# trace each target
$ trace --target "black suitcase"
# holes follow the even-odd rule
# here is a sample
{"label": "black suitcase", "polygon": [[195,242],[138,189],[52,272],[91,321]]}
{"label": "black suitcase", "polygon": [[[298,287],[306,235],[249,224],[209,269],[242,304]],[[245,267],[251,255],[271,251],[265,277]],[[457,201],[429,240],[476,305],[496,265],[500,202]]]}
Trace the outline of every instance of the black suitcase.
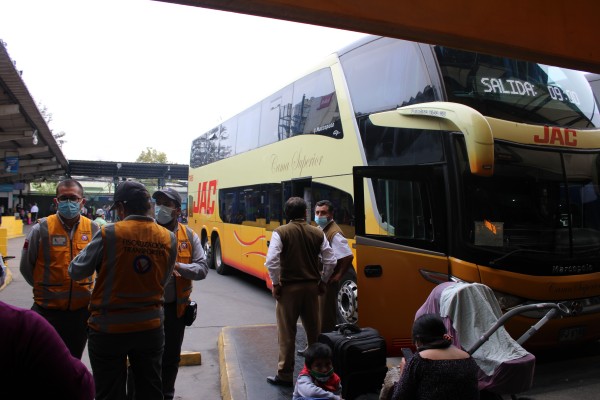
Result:
{"label": "black suitcase", "polygon": [[318,341],[328,345],[332,350],[332,359],[334,371],[340,376],[342,385],[342,397],[346,400],[351,400],[362,394],[373,393],[379,393],[387,371],[386,348],[385,340],[379,335],[378,331],[372,328],[361,328],[352,324],[341,324],[336,331],[320,334]]}

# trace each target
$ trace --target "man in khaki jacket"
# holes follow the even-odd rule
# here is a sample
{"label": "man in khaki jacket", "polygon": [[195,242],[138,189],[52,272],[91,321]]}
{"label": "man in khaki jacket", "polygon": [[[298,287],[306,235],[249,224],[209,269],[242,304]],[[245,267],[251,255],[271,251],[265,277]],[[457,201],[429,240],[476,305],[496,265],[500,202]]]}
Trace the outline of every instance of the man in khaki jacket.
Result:
{"label": "man in khaki jacket", "polygon": [[[267,377],[269,384],[293,387],[293,378],[295,355],[296,324],[299,317],[306,332],[308,345],[315,343],[320,332],[318,295],[325,293],[326,284],[333,271],[337,261],[327,239],[321,230],[308,224],[306,220],[307,204],[302,198],[292,197],[285,203],[285,213],[289,223],[279,227],[273,232],[265,262],[272,284],[272,294],[276,301],[276,315],[278,332],[279,352],[278,370],[276,375]],[[321,274],[319,256],[324,268]]]}

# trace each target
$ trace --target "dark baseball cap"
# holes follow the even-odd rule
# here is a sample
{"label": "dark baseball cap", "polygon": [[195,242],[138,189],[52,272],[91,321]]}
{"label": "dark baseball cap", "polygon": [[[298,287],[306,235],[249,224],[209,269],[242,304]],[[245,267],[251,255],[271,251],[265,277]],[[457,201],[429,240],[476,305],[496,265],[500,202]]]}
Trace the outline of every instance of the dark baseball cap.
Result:
{"label": "dark baseball cap", "polygon": [[114,209],[117,202],[125,202],[145,199],[149,197],[149,193],[143,184],[137,182],[131,181],[124,181],[119,184],[116,189],[113,199],[114,202],[110,209],[110,210]]}
{"label": "dark baseball cap", "polygon": [[164,195],[170,199],[176,202],[179,207],[181,207],[182,201],[180,194],[174,189],[170,187],[160,190],[156,191],[152,196],[153,199],[157,199],[157,195],[162,193]]}

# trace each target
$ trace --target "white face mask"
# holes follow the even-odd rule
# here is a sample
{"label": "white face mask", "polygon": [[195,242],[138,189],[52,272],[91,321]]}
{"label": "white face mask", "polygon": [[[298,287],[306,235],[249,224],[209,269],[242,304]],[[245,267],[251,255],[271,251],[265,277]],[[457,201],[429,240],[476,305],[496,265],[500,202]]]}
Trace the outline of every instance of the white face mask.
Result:
{"label": "white face mask", "polygon": [[170,223],[173,219],[174,218],[173,214],[174,208],[171,208],[166,206],[156,205],[155,208],[155,218],[158,223],[164,225]]}

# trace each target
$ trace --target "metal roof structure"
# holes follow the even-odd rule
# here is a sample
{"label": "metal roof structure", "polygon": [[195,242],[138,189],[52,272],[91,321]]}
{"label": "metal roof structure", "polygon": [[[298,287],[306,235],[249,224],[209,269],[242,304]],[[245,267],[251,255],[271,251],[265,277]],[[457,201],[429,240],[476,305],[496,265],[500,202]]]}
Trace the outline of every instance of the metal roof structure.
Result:
{"label": "metal roof structure", "polygon": [[147,179],[183,180],[187,181],[189,176],[188,169],[188,165],[176,164],[141,163],[109,161],[94,161],[70,160],[67,173],[72,177],[88,177],[92,178],[97,177],[108,177]]}
{"label": "metal roof structure", "polygon": [[11,59],[4,43],[0,39],[0,160],[2,167],[0,174],[0,183],[11,183],[28,182],[43,177],[55,175],[64,175],[68,167],[68,162],[23,81],[20,73]]}
{"label": "metal roof structure", "polygon": [[23,81],[20,73],[11,59],[4,43],[0,41],[0,162],[3,162],[3,169],[0,173],[0,184],[26,183],[37,180],[59,180],[67,176],[83,180],[98,178],[106,178],[123,180],[128,178],[188,181],[188,165],[174,164],[140,163],[131,162],[67,160]]}

